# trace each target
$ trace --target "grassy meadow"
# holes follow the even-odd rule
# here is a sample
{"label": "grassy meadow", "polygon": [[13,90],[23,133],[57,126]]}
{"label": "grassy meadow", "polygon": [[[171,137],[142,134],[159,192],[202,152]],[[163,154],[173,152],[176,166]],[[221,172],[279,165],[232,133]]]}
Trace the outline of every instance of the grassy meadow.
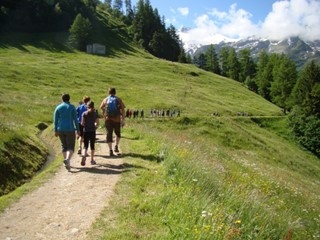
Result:
{"label": "grassy meadow", "polygon": [[[286,117],[282,115],[280,109],[247,89],[240,83],[201,70],[192,65],[180,64],[157,59],[142,51],[133,47],[113,53],[107,57],[89,55],[48,43],[35,44],[31,42],[10,44],[0,43],[0,129],[0,163],[6,163],[17,157],[29,163],[42,158],[49,152],[46,144],[53,145],[57,143],[45,143],[36,137],[42,125],[48,126],[44,138],[53,142],[52,117],[55,106],[60,103],[62,92],[68,92],[71,96],[71,102],[76,105],[84,95],[89,95],[98,107],[110,86],[116,87],[118,96],[122,98],[129,109],[145,109],[145,119],[128,119],[123,134],[122,148],[126,170],[117,186],[115,197],[94,224],[88,234],[88,239],[320,239],[320,160],[295,144],[286,125]],[[46,171],[12,193],[0,197],[0,210],[29,190],[35,179],[39,185]],[[150,109],[179,109],[182,116],[172,118],[150,117]],[[62,161],[55,160],[48,168],[51,173]],[[17,141],[22,147],[26,141],[31,151],[20,151]],[[38,160],[34,170],[42,164]],[[215,111],[221,116],[211,116]],[[239,116],[240,112],[250,116]]]}

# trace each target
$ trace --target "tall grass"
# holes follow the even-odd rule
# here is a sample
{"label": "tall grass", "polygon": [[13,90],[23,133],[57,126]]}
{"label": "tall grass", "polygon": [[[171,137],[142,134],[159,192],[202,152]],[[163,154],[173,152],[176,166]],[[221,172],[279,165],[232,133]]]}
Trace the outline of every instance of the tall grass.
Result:
{"label": "tall grass", "polygon": [[[271,133],[265,138],[265,130],[260,128],[254,123],[250,125],[245,123],[242,131],[238,127],[238,119],[224,122],[221,118],[213,121],[221,121],[219,130],[208,128],[205,123],[199,122],[191,129],[181,129],[181,121],[155,121],[135,122],[131,121],[125,133],[128,156],[125,164],[129,170],[117,189],[117,194],[111,205],[101,216],[90,233],[91,238],[95,240],[97,232],[100,239],[274,239],[316,239],[319,235],[319,191],[318,178],[320,170],[317,160],[290,142],[283,143],[282,139]],[[296,162],[303,165],[299,158],[307,159],[313,163],[318,176],[304,170],[285,168],[286,161],[283,157],[291,153],[270,151],[268,158],[264,156],[265,149],[255,143],[259,138],[264,139],[264,143],[277,150],[279,144],[295,151]],[[246,141],[234,148],[219,140],[213,143],[211,140],[217,132],[229,132],[238,131],[240,136],[244,131],[249,131],[248,127],[260,130],[247,137]],[[210,138],[194,134],[198,128],[206,129],[206,133]],[[251,148],[246,147],[251,142]],[[259,158],[263,156],[263,162]]]}

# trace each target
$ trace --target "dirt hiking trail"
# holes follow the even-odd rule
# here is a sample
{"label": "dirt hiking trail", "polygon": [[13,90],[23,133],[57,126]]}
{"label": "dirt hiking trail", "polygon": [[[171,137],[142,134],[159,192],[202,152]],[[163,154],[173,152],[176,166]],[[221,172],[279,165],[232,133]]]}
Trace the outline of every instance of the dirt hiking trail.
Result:
{"label": "dirt hiking trail", "polygon": [[103,209],[107,206],[112,195],[115,185],[119,179],[123,170],[122,165],[123,160],[119,157],[109,157],[109,152],[104,133],[97,132],[97,137],[95,159],[97,165],[90,165],[90,157],[87,157],[86,166],[80,166],[81,156],[75,153],[71,160],[71,170],[68,172],[61,161],[61,166],[53,177],[37,189],[24,196],[18,201],[5,210],[0,216],[0,240],[43,240],[86,239],[86,233],[87,231]]}

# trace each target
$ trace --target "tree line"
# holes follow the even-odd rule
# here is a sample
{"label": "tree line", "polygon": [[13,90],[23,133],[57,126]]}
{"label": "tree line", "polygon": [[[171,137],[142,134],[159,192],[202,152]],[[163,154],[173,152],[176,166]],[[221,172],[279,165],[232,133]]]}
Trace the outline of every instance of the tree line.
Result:
{"label": "tree line", "polygon": [[235,49],[231,47],[222,47],[218,56],[218,54],[212,44],[205,53],[201,53],[198,57],[193,57],[193,63],[203,69],[240,82],[245,84],[249,89],[259,94],[268,100],[274,103],[280,107],[286,112],[287,110],[292,108],[292,102],[289,100],[291,92],[297,80],[298,73],[296,69],[296,65],[290,58],[283,54],[267,54],[264,50],[260,52],[257,61],[254,61],[252,57],[249,49],[242,49],[237,54]]}
{"label": "tree line", "polygon": [[221,47],[219,55],[213,45],[210,45],[206,51],[193,58],[193,63],[203,69],[232,79],[240,82],[247,86],[248,89],[255,92],[271,102],[282,108],[285,114],[289,111],[289,125],[297,141],[303,146],[318,156],[320,156],[320,66],[314,61],[309,62],[298,72],[295,62],[285,55],[276,53],[268,54],[264,50],[260,52],[256,62],[252,57],[249,49],[243,49],[236,53],[235,49],[231,47]]}
{"label": "tree line", "polygon": [[139,0],[133,8],[130,0],[107,0],[103,2],[96,0],[2,0],[0,7],[0,31],[15,31],[32,33],[39,32],[47,32],[70,31],[70,41],[74,46],[80,50],[85,50],[86,44],[92,41],[95,24],[97,20],[97,11],[105,11],[109,13],[111,18],[115,18],[122,22],[126,27],[131,39],[138,43],[145,49],[155,56],[161,58],[172,61],[186,62],[186,55],[181,41],[173,24],[168,27],[165,24],[165,18],[160,16],[157,9],[152,7],[149,0]]}

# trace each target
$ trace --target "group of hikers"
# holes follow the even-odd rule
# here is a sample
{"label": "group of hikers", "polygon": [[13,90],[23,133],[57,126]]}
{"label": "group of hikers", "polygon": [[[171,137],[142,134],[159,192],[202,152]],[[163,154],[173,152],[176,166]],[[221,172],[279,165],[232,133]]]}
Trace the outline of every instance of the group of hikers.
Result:
{"label": "group of hikers", "polygon": [[150,112],[150,116],[153,117],[175,117],[175,116],[179,117],[180,115],[180,110],[170,109],[172,110],[168,109],[167,110],[161,109],[151,109]]}
{"label": "group of hikers", "polygon": [[[95,109],[95,105],[89,96],[84,96],[81,104],[77,107],[70,103],[70,96],[67,92],[62,95],[62,102],[55,108],[53,117],[54,123],[54,128],[55,136],[59,138],[62,146],[63,162],[67,170],[71,170],[70,160],[74,152],[77,138],[79,145],[78,154],[81,154],[81,165],[85,166],[86,162],[87,152],[90,144],[90,161],[92,165],[96,164],[94,159],[96,135],[96,130],[99,125],[99,118],[97,109]],[[114,157],[115,154],[120,154],[119,147],[121,136],[121,127],[123,127],[125,123],[125,106],[121,98],[117,97],[115,88],[109,88],[108,96],[101,101],[100,108],[105,122],[105,126],[107,134],[106,141],[109,148],[109,155]],[[113,133],[116,135],[114,149],[113,147]]]}
{"label": "group of hikers", "polygon": [[[150,117],[175,117],[175,116],[179,117],[180,115],[180,110],[170,109],[151,109],[150,112]],[[144,111],[142,108],[140,111],[136,109],[132,110],[128,109],[126,112],[126,117],[129,118],[144,118]]]}
{"label": "group of hikers", "polygon": [[140,111],[137,109],[127,109],[126,113],[126,117],[129,118],[138,118],[140,114],[140,118],[144,118],[144,111],[142,108]]}

